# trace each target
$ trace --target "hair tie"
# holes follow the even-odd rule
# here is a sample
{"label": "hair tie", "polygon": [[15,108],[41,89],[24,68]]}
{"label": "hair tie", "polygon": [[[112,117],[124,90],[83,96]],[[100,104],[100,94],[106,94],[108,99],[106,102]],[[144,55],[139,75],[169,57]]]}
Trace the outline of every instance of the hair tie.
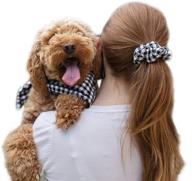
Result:
{"label": "hair tie", "polygon": [[139,64],[143,61],[146,61],[147,63],[151,63],[155,62],[158,58],[163,58],[165,60],[169,59],[171,56],[171,52],[167,47],[163,47],[161,46],[157,43],[153,41],[151,42],[146,44],[142,44],[138,47],[135,49],[133,57],[133,63],[135,64]]}

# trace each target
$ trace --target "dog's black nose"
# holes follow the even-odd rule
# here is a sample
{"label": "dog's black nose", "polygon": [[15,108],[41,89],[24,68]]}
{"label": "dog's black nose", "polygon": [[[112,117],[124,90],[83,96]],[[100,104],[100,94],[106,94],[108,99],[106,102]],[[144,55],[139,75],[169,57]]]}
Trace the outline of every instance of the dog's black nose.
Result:
{"label": "dog's black nose", "polygon": [[73,44],[68,44],[64,45],[64,51],[68,54],[72,54],[75,50],[75,45]]}

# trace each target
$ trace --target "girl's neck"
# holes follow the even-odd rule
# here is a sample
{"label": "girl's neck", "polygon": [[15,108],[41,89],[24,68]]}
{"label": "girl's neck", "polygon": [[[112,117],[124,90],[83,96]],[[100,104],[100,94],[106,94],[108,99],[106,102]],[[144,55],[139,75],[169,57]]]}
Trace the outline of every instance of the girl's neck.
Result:
{"label": "girl's neck", "polygon": [[93,105],[104,105],[102,106],[110,105],[114,105],[129,104],[128,87],[128,83],[124,80],[121,78],[117,78],[113,76],[110,72],[106,71],[106,75],[104,80],[103,80],[99,89],[97,97]]}

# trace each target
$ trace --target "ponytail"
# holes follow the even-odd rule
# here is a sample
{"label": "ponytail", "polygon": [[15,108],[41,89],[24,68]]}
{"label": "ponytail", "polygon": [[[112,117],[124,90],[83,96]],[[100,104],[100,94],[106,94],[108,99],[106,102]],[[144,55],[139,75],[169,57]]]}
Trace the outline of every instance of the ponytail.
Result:
{"label": "ponytail", "polygon": [[138,68],[132,75],[131,86],[130,94],[132,99],[131,102],[132,110],[131,114],[129,118],[129,125],[127,125],[127,128],[135,140],[138,145],[142,159],[143,163],[143,181],[174,181],[176,176],[179,172],[183,164],[182,160],[179,153],[178,144],[179,144],[177,132],[172,120],[173,98],[173,92],[172,79],[171,74],[169,68],[166,63],[162,60],[158,60],[157,62],[152,64],[148,64],[143,62]]}

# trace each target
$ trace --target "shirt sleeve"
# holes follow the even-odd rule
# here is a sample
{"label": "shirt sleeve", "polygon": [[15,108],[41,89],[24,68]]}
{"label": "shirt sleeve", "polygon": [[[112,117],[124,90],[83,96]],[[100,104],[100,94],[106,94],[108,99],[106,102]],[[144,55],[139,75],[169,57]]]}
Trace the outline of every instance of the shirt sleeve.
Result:
{"label": "shirt sleeve", "polygon": [[50,159],[47,159],[50,157],[52,149],[52,144],[51,146],[52,140],[52,131],[54,126],[55,120],[55,113],[54,111],[50,111],[48,112],[44,112],[39,115],[35,122],[33,126],[33,138],[36,145],[37,152],[38,154],[38,158],[40,162],[43,167],[42,169],[44,170],[48,167],[50,163]]}

